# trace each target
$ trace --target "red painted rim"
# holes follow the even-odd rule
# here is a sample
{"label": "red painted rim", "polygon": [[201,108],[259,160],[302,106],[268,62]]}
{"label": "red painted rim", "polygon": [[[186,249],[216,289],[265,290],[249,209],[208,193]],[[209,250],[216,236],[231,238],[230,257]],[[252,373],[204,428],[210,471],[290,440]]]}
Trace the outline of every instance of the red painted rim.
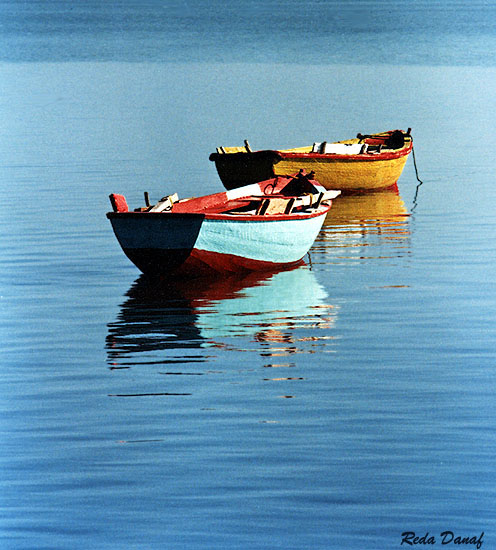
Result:
{"label": "red painted rim", "polygon": [[403,149],[396,152],[379,153],[375,154],[342,155],[330,153],[331,154],[313,153],[291,153],[278,151],[278,153],[282,159],[296,159],[300,158],[305,159],[324,159],[330,161],[334,160],[348,162],[355,162],[359,161],[370,162],[382,160],[393,160],[408,155],[411,151],[413,145],[411,141],[408,146]]}

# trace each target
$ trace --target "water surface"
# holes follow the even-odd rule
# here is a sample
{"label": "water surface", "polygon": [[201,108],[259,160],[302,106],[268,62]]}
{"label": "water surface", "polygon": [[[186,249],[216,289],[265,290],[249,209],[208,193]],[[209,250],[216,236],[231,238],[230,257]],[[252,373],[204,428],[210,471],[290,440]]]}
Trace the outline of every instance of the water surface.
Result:
{"label": "water surface", "polygon": [[[494,187],[491,152],[496,76],[491,54],[493,2],[423,3],[330,2],[244,5],[133,3],[2,2],[0,85],[0,191],[3,208],[0,218],[1,449],[0,546],[6,549],[269,549],[379,549],[399,547],[404,530],[437,536],[448,528],[462,535],[484,535],[484,548],[491,548],[495,535],[495,382]],[[166,284],[143,277],[121,252],[105,216],[110,192],[124,193],[132,206],[176,190],[183,197],[222,190],[209,154],[219,145],[237,145],[248,139],[254,148],[297,146],[398,127],[412,127],[420,186],[410,157],[396,191],[337,199],[303,267],[279,273]],[[415,35],[408,48],[397,47],[407,33]],[[370,56],[372,39],[380,43]],[[385,56],[382,44],[394,44]]]}

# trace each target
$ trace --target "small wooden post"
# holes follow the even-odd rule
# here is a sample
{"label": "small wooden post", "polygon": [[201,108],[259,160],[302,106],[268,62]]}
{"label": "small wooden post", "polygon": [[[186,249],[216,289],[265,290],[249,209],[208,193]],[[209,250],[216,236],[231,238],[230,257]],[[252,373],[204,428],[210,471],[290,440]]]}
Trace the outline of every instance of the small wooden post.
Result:
{"label": "small wooden post", "polygon": [[244,140],[245,147],[248,153],[252,153],[252,150],[247,140]]}

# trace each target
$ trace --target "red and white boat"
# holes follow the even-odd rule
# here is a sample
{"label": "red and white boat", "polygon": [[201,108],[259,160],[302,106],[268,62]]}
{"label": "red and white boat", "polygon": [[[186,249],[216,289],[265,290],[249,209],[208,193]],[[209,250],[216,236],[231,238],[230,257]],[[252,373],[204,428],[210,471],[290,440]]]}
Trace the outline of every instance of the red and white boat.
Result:
{"label": "red and white boat", "polygon": [[302,170],[298,175],[278,177],[225,192],[200,197],[178,200],[177,194],[163,198],[156,205],[143,207],[130,212],[124,196],[115,194],[109,195],[114,211],[107,214],[119,243],[127,256],[144,274],[166,274],[178,272],[194,275],[209,272],[269,271],[297,265],[309,250],[320,230],[334,198],[339,195],[341,191],[325,190],[313,177],[313,173],[307,175]]}

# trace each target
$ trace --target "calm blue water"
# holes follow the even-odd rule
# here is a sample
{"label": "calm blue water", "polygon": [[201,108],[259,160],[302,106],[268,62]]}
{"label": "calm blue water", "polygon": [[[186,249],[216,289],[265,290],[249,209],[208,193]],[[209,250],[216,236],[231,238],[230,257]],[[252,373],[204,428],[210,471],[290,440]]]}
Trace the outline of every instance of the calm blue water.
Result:
{"label": "calm blue water", "polygon": [[[495,2],[380,2],[364,1],[249,2],[0,2],[0,383],[0,546],[1,550],[244,549],[380,550],[400,548],[404,530],[434,537],[441,548],[441,531],[452,530],[455,536],[483,537],[484,550],[496,546],[495,390],[496,312],[493,140],[496,79]],[[142,202],[143,190],[156,199],[174,190],[184,197],[222,190],[209,154],[219,145],[236,145],[248,138],[253,148],[288,147],[399,127],[413,129],[420,188],[411,158],[395,192],[337,199],[304,267],[276,274],[163,286],[140,275],[119,249],[105,215],[109,192],[124,193],[132,206]]]}

